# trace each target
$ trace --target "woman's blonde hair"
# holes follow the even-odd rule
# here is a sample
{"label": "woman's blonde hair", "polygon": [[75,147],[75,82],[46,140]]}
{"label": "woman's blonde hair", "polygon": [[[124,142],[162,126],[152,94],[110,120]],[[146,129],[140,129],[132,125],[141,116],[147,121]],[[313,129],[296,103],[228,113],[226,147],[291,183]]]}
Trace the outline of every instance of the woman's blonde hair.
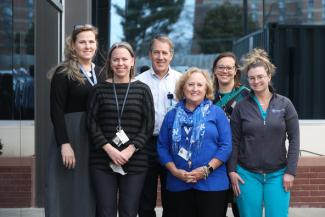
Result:
{"label": "woman's blonde hair", "polygon": [[135,53],[131,45],[127,42],[118,42],[114,44],[113,44],[109,50],[108,53],[106,62],[107,74],[108,78],[113,78],[113,73],[114,73],[111,67],[111,64],[110,64],[112,56],[113,51],[118,48],[123,48],[127,50],[134,59],[134,65],[132,68],[131,66],[129,77],[130,75],[130,79],[134,78],[135,77],[135,62],[136,56],[135,58]]}
{"label": "woman's blonde hair", "polygon": [[74,29],[71,35],[66,38],[64,51],[65,59],[63,62],[56,66],[51,69],[48,74],[49,79],[53,78],[54,73],[65,73],[68,77],[68,78],[72,80],[77,81],[82,84],[85,84],[84,76],[80,73],[79,63],[78,62],[78,58],[76,54],[76,52],[73,48],[73,44],[76,42],[78,34],[82,33],[80,32],[90,31],[94,33],[96,41],[97,44],[98,42],[98,32],[97,28],[91,25],[87,24],[85,25],[78,25],[78,28],[74,28]]}
{"label": "woman's blonde hair", "polygon": [[255,68],[261,66],[265,68],[267,75],[269,75],[273,76],[276,68],[274,64],[271,63],[269,56],[265,50],[258,48],[254,48],[254,49],[245,55],[242,59],[243,66],[241,68],[242,72],[244,72],[247,76],[247,72],[252,68]]}
{"label": "woman's blonde hair", "polygon": [[193,73],[200,73],[205,77],[206,81],[206,94],[205,98],[212,100],[214,99],[214,89],[212,80],[208,72],[204,70],[195,67],[191,67],[193,68],[190,68],[183,74],[182,75],[176,84],[175,92],[177,100],[181,100],[185,98],[184,93],[184,87],[186,83],[190,77]]}

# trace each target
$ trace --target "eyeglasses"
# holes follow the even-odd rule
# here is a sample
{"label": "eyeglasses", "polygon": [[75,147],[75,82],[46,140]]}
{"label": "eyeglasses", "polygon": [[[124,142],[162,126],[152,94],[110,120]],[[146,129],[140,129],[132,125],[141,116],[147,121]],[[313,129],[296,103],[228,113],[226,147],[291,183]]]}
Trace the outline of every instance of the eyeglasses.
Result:
{"label": "eyeglasses", "polygon": [[94,28],[94,26],[90,24],[86,24],[82,25],[74,25],[74,30],[75,30],[86,28]]}
{"label": "eyeglasses", "polygon": [[257,75],[256,77],[252,76],[249,76],[247,79],[249,83],[253,83],[255,80],[257,82],[265,78],[266,77],[268,77],[268,75]]}
{"label": "eyeglasses", "polygon": [[216,68],[218,71],[226,71],[224,70],[229,71],[230,71],[234,69],[235,67],[236,66],[231,66],[217,65]]}

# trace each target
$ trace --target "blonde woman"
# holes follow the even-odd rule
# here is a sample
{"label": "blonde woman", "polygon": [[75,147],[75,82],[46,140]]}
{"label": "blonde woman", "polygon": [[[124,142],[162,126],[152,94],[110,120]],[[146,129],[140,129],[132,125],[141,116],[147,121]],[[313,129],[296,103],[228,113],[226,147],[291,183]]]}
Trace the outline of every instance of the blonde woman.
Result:
{"label": "blonde woman", "polygon": [[[266,217],[287,217],[290,198],[290,191],[293,185],[294,177],[296,173],[299,151],[299,125],[297,112],[289,99],[276,93],[271,85],[271,78],[275,71],[275,67],[271,62],[266,52],[261,49],[254,49],[243,58],[243,72],[246,73],[251,91],[250,95],[237,104],[231,116],[231,125],[233,136],[233,150],[231,158],[228,164],[228,171],[231,179],[233,191],[237,197],[237,203],[241,217],[261,217],[264,204]],[[285,142],[288,137],[290,147],[286,150]]]}
{"label": "blonde woman", "polygon": [[226,213],[227,201],[227,191],[229,188],[229,181],[227,175],[225,163],[230,155],[231,151],[231,133],[229,123],[223,110],[212,103],[214,97],[214,93],[212,81],[208,73],[198,68],[190,68],[186,73],[181,76],[176,86],[176,96],[179,102],[172,110],[167,113],[161,127],[157,147],[159,158],[161,162],[168,170],[166,184],[166,188],[168,192],[168,202],[171,213],[176,217],[224,217]]}
{"label": "blonde woman", "polygon": [[86,122],[85,113],[87,105],[88,94],[96,83],[105,80],[105,73],[101,73],[98,67],[92,62],[97,50],[97,28],[87,24],[75,26],[71,36],[68,37],[65,49],[65,61],[58,65],[54,70],[51,76],[50,107],[51,118],[53,125],[54,132],[52,141],[49,147],[49,152],[46,191],[46,201],[45,212],[47,217],[91,217],[95,216],[95,206],[89,179],[88,154],[89,145],[88,134],[86,128]]}

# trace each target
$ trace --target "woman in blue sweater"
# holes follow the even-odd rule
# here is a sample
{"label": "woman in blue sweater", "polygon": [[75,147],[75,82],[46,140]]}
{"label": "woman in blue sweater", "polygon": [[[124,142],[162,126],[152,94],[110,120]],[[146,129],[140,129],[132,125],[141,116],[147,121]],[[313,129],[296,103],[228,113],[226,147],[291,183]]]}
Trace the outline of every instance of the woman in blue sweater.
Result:
{"label": "woman in blue sweater", "polygon": [[227,202],[226,198],[229,185],[225,164],[231,153],[231,133],[229,123],[223,110],[212,103],[214,92],[212,82],[207,72],[197,68],[191,68],[181,77],[176,86],[176,95],[179,101],[175,108],[168,112],[165,118],[160,131],[157,147],[159,156],[161,162],[168,170],[166,185],[168,191],[171,209],[174,217],[208,217],[225,216]]}

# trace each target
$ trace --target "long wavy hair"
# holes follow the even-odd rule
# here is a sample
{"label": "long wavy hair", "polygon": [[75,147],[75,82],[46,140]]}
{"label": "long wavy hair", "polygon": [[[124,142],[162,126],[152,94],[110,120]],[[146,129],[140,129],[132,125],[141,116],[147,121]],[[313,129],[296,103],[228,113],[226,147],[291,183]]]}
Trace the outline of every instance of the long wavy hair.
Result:
{"label": "long wavy hair", "polygon": [[[64,53],[65,57],[64,61],[53,68],[49,71],[48,77],[51,79],[55,73],[65,73],[69,79],[76,81],[82,84],[86,84],[83,76],[80,72],[79,64],[78,61],[78,57],[74,49],[73,48],[73,44],[76,42],[78,34],[82,33],[80,32],[90,31],[94,33],[96,41],[97,44],[98,42],[98,29],[92,25],[86,24],[87,25],[82,25],[77,28],[75,27],[71,35],[66,38],[65,45]],[[94,55],[93,59],[96,56]]]}

